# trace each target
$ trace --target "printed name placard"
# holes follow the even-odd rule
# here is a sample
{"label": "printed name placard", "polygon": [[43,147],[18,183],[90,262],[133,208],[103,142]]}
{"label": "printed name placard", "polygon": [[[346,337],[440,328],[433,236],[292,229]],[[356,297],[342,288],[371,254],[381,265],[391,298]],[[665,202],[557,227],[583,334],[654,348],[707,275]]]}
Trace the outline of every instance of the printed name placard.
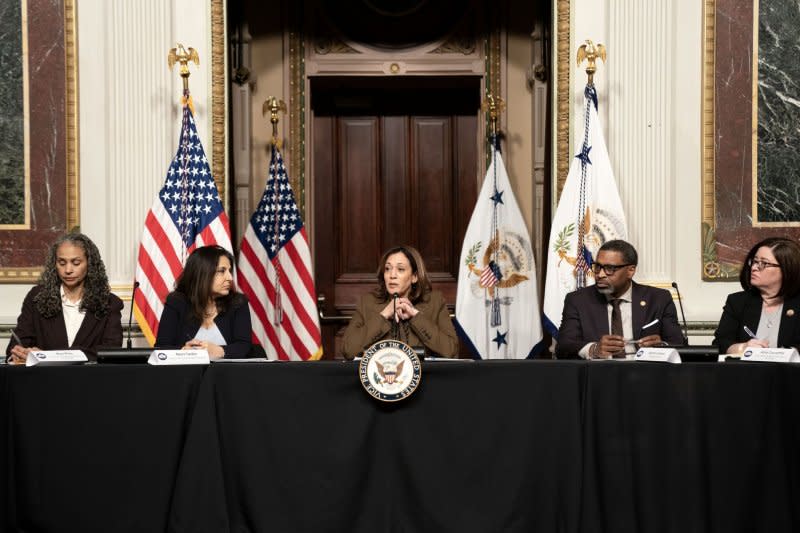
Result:
{"label": "printed name placard", "polygon": [[148,360],[148,364],[153,365],[191,365],[210,364],[209,353],[205,350],[172,350],[156,349],[151,354]]}
{"label": "printed name placard", "polygon": [[743,352],[741,359],[743,361],[773,362],[794,363],[800,362],[800,356],[796,348],[771,348],[749,347]]}
{"label": "printed name placard", "polygon": [[87,356],[80,350],[44,350],[42,351],[33,351],[29,352],[26,362],[26,366],[45,365],[70,364],[76,364],[88,362]]}
{"label": "printed name placard", "polygon": [[664,348],[648,347],[646,348],[640,348],[637,352],[634,360],[638,361],[665,362],[672,363],[680,363],[682,362],[679,354],[675,348]]}

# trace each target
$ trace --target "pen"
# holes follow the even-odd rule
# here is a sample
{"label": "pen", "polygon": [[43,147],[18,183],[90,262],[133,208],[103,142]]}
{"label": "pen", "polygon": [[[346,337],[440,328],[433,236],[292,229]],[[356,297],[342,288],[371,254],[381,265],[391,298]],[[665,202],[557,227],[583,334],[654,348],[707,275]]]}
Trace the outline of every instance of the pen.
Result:
{"label": "pen", "polygon": [[23,343],[13,329],[11,329],[11,334],[18,345],[25,347]]}
{"label": "pen", "polygon": [[745,325],[743,329],[752,339],[757,339],[757,336],[750,330],[748,326]]}
{"label": "pen", "polygon": [[659,318],[657,318],[643,326],[642,327],[641,329],[643,330],[649,327],[654,325],[659,322]]}

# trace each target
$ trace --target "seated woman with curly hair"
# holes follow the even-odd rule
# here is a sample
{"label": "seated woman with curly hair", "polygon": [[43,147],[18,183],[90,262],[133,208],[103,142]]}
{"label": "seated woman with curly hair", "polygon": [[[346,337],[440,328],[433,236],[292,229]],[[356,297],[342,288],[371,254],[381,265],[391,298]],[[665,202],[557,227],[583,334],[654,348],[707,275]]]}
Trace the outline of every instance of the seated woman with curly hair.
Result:
{"label": "seated woman with curly hair", "polygon": [[80,233],[70,233],[56,240],[49,250],[39,282],[26,296],[14,332],[19,340],[12,338],[6,351],[8,363],[24,364],[30,351],[65,349],[80,349],[91,359],[96,358],[97,347],[119,347],[122,343],[121,313],[123,305],[121,300],[111,293],[105,267],[97,247],[87,236]]}

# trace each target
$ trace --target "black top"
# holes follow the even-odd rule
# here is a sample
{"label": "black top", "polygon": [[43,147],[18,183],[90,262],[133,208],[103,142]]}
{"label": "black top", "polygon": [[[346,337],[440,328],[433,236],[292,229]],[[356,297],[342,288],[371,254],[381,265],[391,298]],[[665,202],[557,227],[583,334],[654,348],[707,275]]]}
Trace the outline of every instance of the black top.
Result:
{"label": "black top", "polygon": [[[26,296],[14,330],[25,347],[37,347],[43,350],[75,349],[83,351],[90,360],[96,359],[97,347],[119,347],[122,343],[121,313],[123,306],[122,302],[115,294],[109,294],[109,308],[104,316],[98,317],[91,311],[86,311],[83,320],[72,344],[69,345],[63,310],[51,317],[45,317],[37,310],[34,298],[43,289],[40,284],[32,288]],[[17,343],[12,336],[5,355],[10,356],[11,350]]]}
{"label": "black top", "polygon": [[[164,310],[160,319],[156,341],[156,346],[161,348],[180,349],[190,340],[194,338],[202,322],[193,315],[190,303],[183,293],[175,291],[168,295],[165,304]],[[214,321],[228,344],[223,346],[225,358],[245,358],[249,356],[252,348],[251,338],[251,320],[248,300],[243,294],[236,293],[229,308],[215,317]]]}
{"label": "black top", "polygon": [[[713,343],[719,347],[720,353],[725,353],[732,344],[749,341],[750,337],[744,330],[745,325],[753,332],[757,332],[761,316],[762,302],[760,294],[754,290],[731,293],[727,299],[715,335]],[[800,323],[798,319],[800,315],[800,294],[784,300],[778,335],[778,347],[800,347]]]}

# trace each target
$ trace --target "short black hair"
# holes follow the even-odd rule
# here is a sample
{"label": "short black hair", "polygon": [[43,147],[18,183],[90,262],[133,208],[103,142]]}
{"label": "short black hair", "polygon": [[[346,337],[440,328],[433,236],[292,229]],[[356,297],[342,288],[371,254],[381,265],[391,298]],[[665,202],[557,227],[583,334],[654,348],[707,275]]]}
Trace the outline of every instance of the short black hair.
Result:
{"label": "short black hair", "polygon": [[617,252],[621,253],[624,263],[631,265],[638,265],[638,255],[636,249],[629,243],[623,240],[617,239],[616,239],[605,242],[598,251],[598,255],[602,251]]}
{"label": "short black hair", "polygon": [[778,295],[787,298],[792,297],[800,293],[800,246],[795,240],[784,237],[770,237],[758,242],[751,248],[746,257],[740,273],[740,283],[745,290],[753,289],[750,282],[751,263],[760,247],[769,247],[782,271],[782,282]]}

